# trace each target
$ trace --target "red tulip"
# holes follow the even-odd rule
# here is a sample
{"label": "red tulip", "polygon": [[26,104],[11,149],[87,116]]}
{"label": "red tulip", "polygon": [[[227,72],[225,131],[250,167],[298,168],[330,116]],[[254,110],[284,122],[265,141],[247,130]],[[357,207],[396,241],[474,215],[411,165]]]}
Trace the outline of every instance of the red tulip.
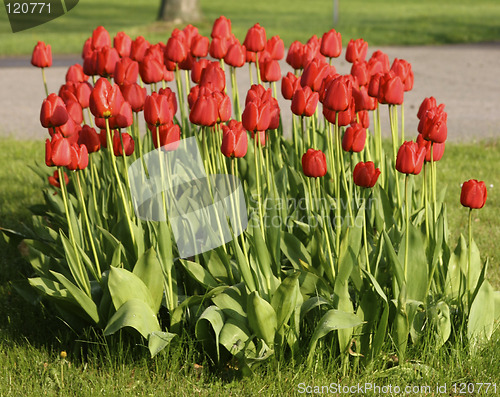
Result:
{"label": "red tulip", "polygon": [[166,46],[165,53],[165,58],[173,62],[178,63],[184,61],[186,58],[188,53],[188,49],[182,39],[182,36],[171,36],[168,41]]}
{"label": "red tulip", "polygon": [[187,47],[190,48],[193,41],[195,37],[199,36],[199,33],[198,28],[190,24],[189,24],[181,31],[184,33],[185,41]]}
{"label": "red tulip", "polygon": [[75,64],[69,67],[65,77],[65,81],[68,82],[75,82],[73,83],[85,82],[88,80],[89,76],[87,76],[83,71],[83,66],[79,64]]}
{"label": "red tulip", "polygon": [[172,122],[167,124],[157,126],[147,125],[152,134],[152,138],[155,148],[158,148],[158,134],[161,148],[167,147],[168,151],[175,150],[178,146],[180,139],[180,126]]}
{"label": "red tulip", "polygon": [[228,51],[229,42],[227,37],[215,37],[210,44],[209,51],[210,56],[216,59],[223,59],[226,55]]}
{"label": "red tulip", "polygon": [[201,59],[195,62],[194,62],[193,66],[191,70],[191,79],[195,84],[199,84],[201,80],[201,76],[203,71],[207,66],[210,62],[208,59]]}
{"label": "red tulip", "polygon": [[207,56],[210,43],[209,38],[201,35],[197,35],[197,36],[193,38],[190,49],[191,53],[194,57],[203,58]]}
{"label": "red tulip", "polygon": [[219,113],[218,104],[216,98],[212,96],[209,90],[204,90],[200,92],[198,97],[194,103],[190,111],[189,120],[194,124],[205,126],[211,126],[215,125],[219,117]]}
{"label": "red tulip", "polygon": [[341,34],[335,31],[335,29],[331,29],[331,30],[323,34],[320,49],[320,53],[326,57],[333,58],[339,57],[341,53],[342,49],[342,41]]}
{"label": "red tulip", "polygon": [[104,77],[108,77],[108,76],[112,77],[115,69],[116,64],[120,59],[118,52],[115,48],[108,47],[104,47],[98,52],[97,59],[97,71],[100,76]]}
{"label": "red tulip", "polygon": [[266,34],[265,30],[258,22],[254,26],[249,29],[247,33],[243,44],[248,51],[255,52],[259,52],[265,49],[266,43]]}
{"label": "red tulip", "polygon": [[433,161],[437,161],[441,160],[445,150],[445,143],[433,143],[430,141],[425,140],[421,134],[419,134],[416,141],[419,146],[424,146],[426,149],[426,153],[425,162],[431,162],[431,144],[433,145],[432,150],[433,157]]}
{"label": "red tulip", "polygon": [[377,102],[376,98],[370,97],[367,88],[364,86],[360,86],[359,88],[353,87],[352,91],[352,95],[354,99],[355,103],[355,111],[358,112],[364,110],[375,110],[377,106]]}
{"label": "red tulip", "polygon": [[294,114],[301,116],[305,116],[310,117],[315,113],[317,106],[319,98],[319,94],[317,92],[313,92],[309,86],[300,87],[294,92],[291,104],[291,109]]}
{"label": "red tulip", "polygon": [[290,46],[287,54],[286,61],[292,68],[297,70],[299,69],[303,69],[304,66],[303,61],[304,48],[304,44],[298,41],[294,41]]}
{"label": "red tulip", "polygon": [[242,122],[245,129],[249,131],[264,131],[268,129],[271,121],[271,111],[269,102],[262,102],[262,100],[257,99],[247,104],[242,114]]}
{"label": "red tulip", "polygon": [[160,88],[158,91],[158,94],[167,97],[167,99],[169,103],[173,113],[175,115],[177,111],[177,101],[175,92],[173,91],[168,87],[164,88]]}
{"label": "red tulip", "polygon": [[139,63],[127,57],[123,57],[116,63],[113,77],[116,84],[123,85],[128,85],[136,83],[139,73]]}
{"label": "red tulip", "polygon": [[351,63],[359,62],[365,60],[367,53],[368,43],[361,38],[356,40],[351,39],[348,44],[346,51],[346,60]]}
{"label": "red tulip", "polygon": [[188,51],[187,56],[184,60],[178,64],[179,69],[184,70],[191,70],[195,61],[195,59],[192,54]]}
{"label": "red tulip", "polygon": [[336,74],[335,67],[329,65],[321,59],[315,58],[305,66],[305,67],[300,80],[301,87],[308,86],[314,91],[318,92],[320,89],[322,83],[326,76]]}
{"label": "red tulip", "polygon": [[[133,138],[127,133],[123,133],[115,132],[113,136],[113,150],[115,156],[122,156],[125,149],[125,156],[129,156],[133,154],[135,144]],[[122,144],[122,139],[123,141],[123,147]]]}
{"label": "red tulip", "polygon": [[288,72],[287,75],[282,78],[281,87],[281,91],[284,98],[289,100],[292,99],[293,95],[295,92],[300,86],[300,78],[291,72]]}
{"label": "red tulip", "polygon": [[229,65],[235,67],[241,67],[245,64],[246,60],[246,48],[236,41],[230,45],[224,58],[224,62]]}
{"label": "red tulip", "polygon": [[56,127],[62,125],[66,123],[69,117],[65,104],[61,97],[60,97],[54,93],[52,93],[43,101],[40,114],[40,120],[43,127],[48,128]]}
{"label": "red tulip", "polygon": [[386,73],[390,70],[390,66],[389,59],[388,55],[381,51],[377,49],[372,55],[368,63],[368,68],[371,76],[377,73]]}
{"label": "red tulip", "polygon": [[232,158],[240,158],[245,156],[247,152],[248,144],[247,132],[244,128],[241,122],[234,120],[230,120],[227,125],[222,125],[223,135],[222,143],[221,147],[221,151],[224,156]]}
{"label": "red tulip", "polygon": [[463,183],[461,192],[460,201],[463,206],[473,209],[478,209],[482,208],[485,204],[487,197],[487,191],[486,186],[484,182],[472,179]]}
{"label": "red tulip", "polygon": [[231,116],[231,101],[228,95],[222,92],[218,91],[213,91],[212,96],[216,99],[218,111],[217,123],[224,122],[229,120]]}
{"label": "red tulip", "polygon": [[32,54],[31,63],[34,66],[42,68],[49,67],[52,65],[52,60],[51,45],[46,45],[43,41],[38,41],[37,45],[35,46]]}
{"label": "red tulip", "polygon": [[352,100],[352,81],[345,76],[339,76],[331,81],[329,85],[326,89],[323,105],[327,108],[331,110],[338,111],[343,111],[347,110]]}
{"label": "red tulip", "polygon": [[201,74],[200,85],[210,88],[212,90],[223,91],[226,83],[225,74],[218,62],[210,62],[203,70]]}
{"label": "red tulip", "polygon": [[71,146],[69,140],[65,138],[59,134],[54,134],[51,140],[47,139],[46,142],[46,148],[45,161],[47,166],[67,166],[71,161]]}
{"label": "red tulip", "polygon": [[402,82],[404,86],[404,91],[409,91],[413,88],[414,76],[410,63],[405,60],[396,58],[393,62],[391,69],[394,73],[400,77]]}
{"label": "red tulip", "polygon": [[93,89],[89,82],[85,81],[83,82],[77,83],[75,89],[75,95],[83,110],[84,109],[89,107],[89,105],[90,95]]}
{"label": "red tulip", "polygon": [[221,16],[215,20],[213,26],[211,34],[211,37],[214,38],[229,37],[231,34],[231,21],[225,17]]}
{"label": "red tulip", "polygon": [[445,143],[447,136],[447,114],[444,110],[445,104],[438,105],[440,106],[429,109],[420,120],[418,130],[422,135],[424,139],[437,143]]}
{"label": "red tulip", "polygon": [[366,86],[369,84],[371,76],[370,75],[368,69],[368,64],[365,60],[361,62],[356,62],[352,64],[351,70],[351,74],[355,79],[357,87],[358,86]]}
{"label": "red tulip", "polygon": [[142,61],[148,48],[150,47],[150,43],[142,36],[138,36],[132,43],[131,47],[130,58],[138,62]]}
{"label": "red tulip", "polygon": [[342,147],[344,151],[349,152],[361,152],[364,148],[366,140],[366,129],[362,127],[362,125],[358,123],[352,123],[346,130],[343,137],[342,142]]}
{"label": "red tulip", "polygon": [[95,117],[108,118],[118,115],[121,109],[122,104],[124,100],[118,85],[116,84],[111,85],[111,84],[105,77],[100,77],[90,95],[89,106],[92,113]]}
{"label": "red tulip", "polygon": [[420,121],[422,118],[428,110],[437,106],[437,103],[435,98],[431,96],[432,97],[425,98],[421,104],[418,111],[417,116],[417,117]]}
{"label": "red tulip", "polygon": [[378,100],[379,91],[380,87],[380,81],[384,73],[380,72],[381,73],[376,73],[371,76],[370,81],[368,87],[368,94],[369,96],[377,99]]}
{"label": "red tulip", "polygon": [[118,52],[120,56],[121,57],[129,57],[131,52],[132,40],[126,33],[122,32],[118,32],[114,38],[113,43],[114,49],[115,47]]}
{"label": "red tulip", "polygon": [[266,42],[266,49],[270,55],[272,59],[276,60],[278,61],[283,59],[284,55],[284,43],[282,39],[278,36],[274,36]]}
{"label": "red tulip", "polygon": [[164,68],[163,59],[159,60],[156,55],[152,54],[147,54],[139,64],[139,71],[142,81],[147,84],[155,83],[159,82],[163,80]]}
{"label": "red tulip", "polygon": [[302,166],[304,174],[309,177],[321,177],[326,175],[327,170],[326,157],[324,153],[320,150],[315,150],[311,148],[302,156]]}
{"label": "red tulip", "polygon": [[353,180],[355,184],[361,187],[368,188],[372,188],[375,184],[381,172],[379,168],[375,168],[374,164],[371,160],[367,162],[359,162],[355,167],[353,171]]}
{"label": "red tulip", "polygon": [[73,144],[71,147],[71,162],[67,166],[68,169],[73,171],[85,169],[88,165],[88,154],[87,147],[84,145]]}
{"label": "red tulip", "polygon": [[259,59],[259,66],[261,78],[262,82],[271,82],[278,81],[282,78],[280,66],[278,61],[269,58],[261,63]]}
{"label": "red tulip", "polygon": [[92,40],[92,37],[89,37],[85,42],[82,49],[82,54],[81,52],[82,59],[84,59],[90,55],[93,51],[91,44]]}
{"label": "red tulip", "polygon": [[[48,179],[49,184],[50,184],[55,187],[60,188],[60,183],[59,174],[58,170],[55,170],[52,176],[49,176]],[[69,182],[69,179],[66,173],[64,171],[63,173],[66,186]]]}
{"label": "red tulip", "polygon": [[404,85],[399,76],[395,75],[396,74],[391,71],[380,77],[379,89],[378,94],[378,101],[383,104],[400,105],[403,103],[404,97]]}
{"label": "red tulip", "polygon": [[370,124],[370,120],[368,111],[366,110],[362,110],[357,112],[356,111],[358,123],[362,125],[362,127],[366,129],[369,128]]}
{"label": "red tulip", "polygon": [[99,53],[99,51],[92,51],[86,56],[85,57],[83,63],[83,70],[86,75],[93,76],[98,75],[97,66],[97,61]]}
{"label": "red tulip", "polygon": [[70,93],[68,93],[67,97],[72,96],[72,99],[67,99],[69,100],[65,101],[67,110],[70,117],[77,125],[81,124],[83,120],[83,113],[82,108],[80,104],[74,95]]}
{"label": "red tulip", "polygon": [[415,174],[415,175],[420,173],[425,159],[426,151],[425,147],[420,146],[415,142],[409,141],[405,141],[398,150],[396,162],[396,168],[399,172],[407,174]]}
{"label": "red tulip", "polygon": [[92,153],[97,152],[100,148],[100,143],[99,136],[94,128],[87,125],[84,125],[81,129],[79,133],[78,140],[78,145],[85,145],[88,153]]}
{"label": "red tulip", "polygon": [[147,95],[147,91],[145,87],[141,87],[137,82],[132,84],[127,84],[120,87],[123,96],[125,100],[129,103],[131,107],[134,112],[139,112],[143,110],[145,101]]}
{"label": "red tulip", "polygon": [[[79,125],[76,124],[71,117],[69,117],[66,123],[60,126],[58,126],[54,128],[55,132],[55,134],[59,134],[63,136],[64,137],[69,139],[71,144],[76,142],[78,138],[78,134],[77,134],[80,128]],[[52,136],[52,129],[50,129],[49,132]]]}
{"label": "red tulip", "polygon": [[167,96],[163,95],[153,92],[151,95],[146,97],[144,107],[144,117],[147,123],[156,126],[165,124],[169,124],[173,119],[175,113],[171,102]]}
{"label": "red tulip", "polygon": [[92,50],[99,50],[102,48],[111,46],[111,40],[108,31],[102,26],[98,26],[93,32],[91,39],[91,46]]}

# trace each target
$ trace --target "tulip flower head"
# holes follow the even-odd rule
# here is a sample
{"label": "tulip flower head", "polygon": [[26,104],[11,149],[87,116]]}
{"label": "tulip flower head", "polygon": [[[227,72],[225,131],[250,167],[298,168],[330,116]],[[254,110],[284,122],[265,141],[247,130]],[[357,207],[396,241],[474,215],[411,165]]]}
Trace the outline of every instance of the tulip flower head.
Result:
{"label": "tulip flower head", "polygon": [[485,183],[483,181],[479,181],[472,179],[463,183],[461,191],[460,201],[463,206],[473,209],[478,209],[482,208],[485,204],[487,197],[487,191]]}
{"label": "tulip flower head", "polygon": [[221,151],[224,156],[231,158],[240,158],[245,156],[247,152],[248,144],[247,132],[244,128],[241,122],[234,120],[230,120],[227,125],[222,125],[223,136],[221,148]]}
{"label": "tulip flower head", "polygon": [[372,188],[376,183],[381,172],[379,168],[375,168],[374,163],[370,161],[366,162],[359,162],[355,167],[353,171],[353,180],[355,184],[361,187],[368,188]]}
{"label": "tulip flower head", "polygon": [[409,141],[405,141],[401,146],[398,151],[396,161],[396,169],[400,172],[406,174],[414,174],[416,175],[420,173],[425,159],[426,153],[425,147],[420,146],[415,142]]}
{"label": "tulip flower head", "polygon": [[303,171],[306,176],[315,178],[325,176],[327,171],[326,156],[321,150],[317,150],[310,148],[302,157],[302,165]]}
{"label": "tulip flower head", "polygon": [[52,60],[51,45],[46,45],[43,41],[38,41],[37,45],[35,46],[32,54],[31,63],[34,66],[41,68],[50,67],[52,64]]}
{"label": "tulip flower head", "polygon": [[364,148],[366,140],[366,129],[362,127],[362,125],[358,123],[352,123],[346,130],[343,137],[342,142],[342,147],[344,151],[349,152],[361,152]]}

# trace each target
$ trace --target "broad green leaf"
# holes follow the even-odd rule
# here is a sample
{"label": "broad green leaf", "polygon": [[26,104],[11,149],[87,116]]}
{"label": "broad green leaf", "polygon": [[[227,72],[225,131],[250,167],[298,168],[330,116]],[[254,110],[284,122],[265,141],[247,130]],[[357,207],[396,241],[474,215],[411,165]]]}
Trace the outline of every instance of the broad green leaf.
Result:
{"label": "broad green leaf", "polygon": [[117,310],[126,302],[133,299],[142,301],[150,307],[152,311],[156,308],[153,299],[149,290],[145,283],[137,276],[128,270],[120,268],[111,268],[109,272],[108,281],[108,286],[115,310]]}
{"label": "broad green leaf", "polygon": [[451,334],[451,325],[450,310],[448,305],[445,302],[441,301],[435,305],[429,308],[429,315],[434,327],[435,327],[437,347],[440,348],[449,338]]}
{"label": "broad green leaf", "polygon": [[58,299],[68,300],[72,302],[76,303],[73,297],[68,291],[62,284],[52,280],[42,277],[38,277],[34,278],[29,278],[28,280],[31,286],[32,286],[44,294],[51,297]]}
{"label": "broad green leaf", "polygon": [[151,358],[155,357],[157,354],[170,344],[172,340],[179,335],[172,333],[168,332],[154,331],[149,334],[148,347],[151,354]]}
{"label": "broad green leaf", "polygon": [[203,342],[212,341],[212,335],[209,331],[209,323],[214,331],[215,337],[215,343],[216,347],[217,359],[220,359],[219,344],[219,336],[222,329],[224,325],[225,318],[224,314],[221,309],[216,306],[212,305],[207,308],[202,314],[196,323],[195,334],[198,341]]}
{"label": "broad green leaf", "polygon": [[398,355],[400,361],[403,362],[405,357],[407,344],[408,340],[409,330],[409,325],[408,316],[406,310],[406,283],[402,284],[397,301],[397,304],[395,318],[394,322],[395,328],[393,337]]}
{"label": "broad green leaf", "polygon": [[187,260],[181,259],[182,264],[188,273],[191,277],[205,288],[210,289],[219,286],[219,284],[206,269],[202,267],[199,263]]}
{"label": "broad green leaf", "polygon": [[149,248],[139,259],[134,266],[133,273],[141,279],[147,287],[152,297],[154,306],[152,308],[156,314],[159,310],[163,296],[163,281],[161,276],[162,270],[155,251],[153,248]]}
{"label": "broad green leaf", "polygon": [[[253,228],[253,241],[255,249],[257,263],[265,279],[269,282],[273,281],[273,275],[271,258],[269,254],[269,251],[263,238],[260,228]],[[270,291],[266,291],[266,293],[272,293],[271,288],[274,286],[271,286]]]}
{"label": "broad green leaf", "polygon": [[125,327],[129,327],[133,328],[140,333],[146,340],[152,332],[160,332],[161,330],[156,316],[149,305],[143,301],[138,299],[131,299],[122,304],[109,321],[104,331],[104,335],[110,335]]}
{"label": "broad green leaf", "polygon": [[255,351],[255,346],[249,341],[250,337],[250,332],[245,324],[229,317],[225,323],[220,333],[220,342],[231,354],[236,356],[237,354],[246,348]]}
{"label": "broad green leaf", "polygon": [[61,230],[60,231],[61,241],[63,245],[65,253],[67,264],[73,278],[79,288],[84,291],[89,295],[90,293],[90,284],[89,280],[88,275],[77,255],[72,245]]}
{"label": "broad green leaf", "polygon": [[240,273],[242,277],[242,281],[243,281],[250,292],[254,291],[257,289],[254,278],[252,270],[250,267],[247,257],[243,253],[237,241],[233,239],[233,246],[236,252],[237,263],[238,263]]}
{"label": "broad green leaf", "polygon": [[310,255],[300,240],[292,234],[283,231],[281,242],[281,249],[287,258],[288,258],[295,269],[301,269],[302,267],[299,261],[302,261],[310,265],[312,262]]}
{"label": "broad green leaf", "polygon": [[274,339],[277,327],[277,323],[276,312],[269,302],[260,297],[258,291],[252,291],[247,298],[247,316],[250,327],[258,337],[264,340],[268,346],[272,346],[274,342]]}
{"label": "broad green leaf", "polygon": [[307,314],[307,313],[314,309],[314,308],[319,307],[325,305],[329,307],[331,307],[331,302],[330,302],[323,297],[319,296],[314,296],[302,303],[300,313],[300,317],[302,321]]}
{"label": "broad green leaf", "polygon": [[471,305],[469,317],[468,321],[467,334],[470,344],[471,350],[476,349],[480,343],[490,339],[494,329],[495,315],[495,293],[488,281],[484,281]]}
{"label": "broad green leaf", "polygon": [[241,289],[245,287],[241,284],[238,286],[241,288],[234,286],[227,288],[223,292],[211,297],[212,302],[223,311],[226,316],[233,318],[238,321],[245,323],[247,315],[246,312],[246,293],[244,296]]}
{"label": "broad green leaf", "polygon": [[354,313],[348,313],[333,309],[331,309],[323,316],[316,328],[310,342],[307,361],[309,367],[312,363],[312,360],[316,347],[318,341],[332,331],[336,330],[353,328],[362,324],[363,323]]}
{"label": "broad green leaf", "polygon": [[384,229],[383,233],[385,245],[387,256],[391,266],[393,275],[395,276],[400,289],[401,289],[404,282],[404,275],[402,266],[395,252],[394,248],[390,239],[386,231]]}
{"label": "broad green leaf", "polygon": [[283,280],[272,296],[271,303],[276,313],[278,332],[286,324],[295,310],[300,293],[300,288],[298,278],[301,272],[297,272]]}
{"label": "broad green leaf", "polygon": [[99,316],[98,309],[95,303],[89,296],[76,286],[63,275],[57,272],[51,271],[52,275],[64,286],[73,297],[78,304],[81,309],[90,317],[95,324],[99,324]]}

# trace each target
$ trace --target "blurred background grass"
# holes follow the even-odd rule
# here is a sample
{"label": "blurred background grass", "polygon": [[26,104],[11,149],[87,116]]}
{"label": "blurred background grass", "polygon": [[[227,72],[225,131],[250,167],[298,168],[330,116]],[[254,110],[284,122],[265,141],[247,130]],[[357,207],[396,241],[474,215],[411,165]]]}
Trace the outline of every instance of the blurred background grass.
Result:
{"label": "blurred background grass", "polygon": [[[335,28],[342,33],[345,42],[352,38],[362,37],[372,45],[428,45],[493,41],[500,41],[500,0],[339,0],[339,19]],[[0,7],[0,56],[30,54],[37,41],[41,40],[51,44],[54,53],[80,53],[84,41],[98,24],[105,26],[112,35],[122,30],[134,37],[142,35],[152,42],[166,41],[175,26],[155,21],[160,1],[156,0],[83,0],[66,15],[48,23],[25,31],[12,34],[4,7]],[[269,36],[280,35],[288,46],[294,40],[305,41],[314,34],[320,35],[333,27],[333,0],[310,0],[306,2],[299,0],[255,0],[247,2],[232,0],[200,0],[204,20],[196,23],[202,34],[209,35],[213,21],[222,14],[231,19],[234,33],[240,40],[244,39],[247,29],[257,22],[265,27]]]}

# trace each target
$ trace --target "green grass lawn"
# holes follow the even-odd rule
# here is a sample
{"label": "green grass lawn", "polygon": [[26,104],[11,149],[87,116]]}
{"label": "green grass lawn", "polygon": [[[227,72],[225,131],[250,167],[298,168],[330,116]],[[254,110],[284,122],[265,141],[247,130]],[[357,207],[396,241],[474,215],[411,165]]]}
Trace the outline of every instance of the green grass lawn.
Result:
{"label": "green grass lawn", "polygon": [[[185,340],[153,359],[149,358],[146,347],[125,341],[114,340],[112,346],[106,346],[98,335],[75,335],[43,305],[32,306],[24,301],[13,289],[12,282],[30,274],[29,265],[20,257],[18,245],[7,245],[0,237],[0,396],[37,395],[109,395],[113,396],[138,395],[256,395],[298,395],[299,385],[328,385],[339,382],[343,385],[354,385],[367,382],[379,385],[442,385],[446,383],[448,393],[453,392],[452,382],[496,382],[500,371],[498,352],[500,348],[500,333],[496,332],[493,338],[478,355],[471,356],[459,341],[436,353],[429,343],[423,352],[420,347],[413,347],[409,354],[413,367],[382,369],[388,358],[382,356],[370,370],[345,376],[340,372],[338,363],[325,358],[308,371],[302,363],[272,359],[256,371],[257,376],[242,378],[229,368],[213,371],[196,352],[189,340]],[[485,207],[475,213],[474,235],[483,258],[490,257],[490,277],[496,290],[500,288],[500,247],[496,242],[500,239],[499,204],[500,175],[495,169],[500,153],[500,145],[493,141],[474,144],[448,144],[443,159],[438,165],[438,182],[448,186],[446,199],[448,206],[450,230],[454,242],[461,231],[466,234],[467,210],[459,204],[460,183],[471,178],[485,180],[488,186],[488,199]],[[42,141],[18,141],[11,139],[0,139],[0,222],[0,226],[19,229],[21,223],[29,223],[29,206],[43,201],[40,188],[44,185],[27,166],[44,163],[44,146]],[[64,350],[69,354],[63,363],[59,355]]]}
{"label": "green grass lawn", "polygon": [[[493,0],[443,0],[438,2],[433,0],[410,1],[392,0],[339,0],[339,19],[336,29],[342,33],[345,42],[352,38],[362,37],[373,45],[403,45],[456,43],[500,40],[500,2]],[[166,41],[174,26],[155,23],[159,1],[110,0],[84,0],[66,15],[48,23],[13,35],[8,24],[5,8],[0,7],[0,56],[30,54],[38,39],[52,44],[54,53],[80,53],[84,41],[96,26],[103,25],[113,34],[122,30],[134,37],[142,34],[152,42]],[[263,25],[270,36],[279,34],[288,46],[294,40],[305,41],[314,34],[320,35],[333,27],[333,0],[311,0],[307,2],[299,0],[255,0],[247,3],[234,0],[200,0],[204,19],[196,24],[204,35],[209,35],[214,19],[223,14],[232,20],[233,32],[242,41],[248,28],[258,21]]]}

